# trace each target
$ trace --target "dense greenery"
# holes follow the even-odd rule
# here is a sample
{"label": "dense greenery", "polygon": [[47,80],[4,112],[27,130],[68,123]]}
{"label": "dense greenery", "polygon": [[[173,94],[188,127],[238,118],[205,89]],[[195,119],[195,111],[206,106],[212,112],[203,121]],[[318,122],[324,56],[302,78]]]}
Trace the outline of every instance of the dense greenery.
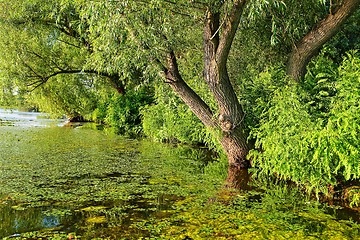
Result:
{"label": "dense greenery", "polygon": [[[155,104],[147,106],[141,111],[142,117],[142,127],[143,125],[145,135],[159,141],[168,142],[179,142],[191,144],[205,144],[210,148],[220,150],[218,143],[214,137],[211,129],[205,128],[201,122],[191,111],[171,90],[168,86],[161,84],[155,85]],[[204,87],[200,82],[195,88],[209,99],[209,102],[213,102],[211,98],[204,89]],[[192,82],[192,84],[196,84],[196,82]]]}
{"label": "dense greenery", "polygon": [[263,112],[260,126],[253,131],[257,141],[256,146],[264,152],[252,151],[254,165],[261,167],[260,173],[276,173],[279,178],[293,181],[306,186],[310,190],[315,189],[322,192],[327,192],[328,184],[336,185],[340,181],[348,181],[360,178],[359,165],[359,137],[358,103],[359,97],[359,79],[360,60],[357,53],[348,55],[338,68],[325,63],[324,57],[320,57],[317,61],[327,68],[314,69],[312,73],[316,75],[311,79],[314,83],[309,92],[308,86],[289,85],[275,91],[267,109]]}
{"label": "dense greenery", "polygon": [[[26,105],[59,115],[66,114],[70,119],[78,117],[112,126],[117,133],[134,136],[142,134],[160,141],[203,144],[227,155],[230,164],[247,168],[249,160],[258,176],[273,175],[303,186],[310,192],[331,194],[339,185],[359,181],[359,86],[360,82],[359,45],[359,0],[337,1],[310,0],[302,1],[242,1],[238,0],[218,1],[165,1],[159,0],[137,1],[29,0],[2,0],[0,20],[0,105],[13,105],[20,101]],[[318,33],[332,33],[323,38]],[[338,21],[338,15],[345,17]]]}
{"label": "dense greenery", "polygon": [[132,136],[138,136],[142,134],[142,129],[140,111],[143,107],[153,102],[152,90],[148,90],[143,88],[136,91],[130,90],[124,95],[120,95],[116,93],[111,95],[100,102],[96,105],[96,109],[92,111],[90,117],[85,116],[93,121],[111,126],[114,131],[118,134]]}

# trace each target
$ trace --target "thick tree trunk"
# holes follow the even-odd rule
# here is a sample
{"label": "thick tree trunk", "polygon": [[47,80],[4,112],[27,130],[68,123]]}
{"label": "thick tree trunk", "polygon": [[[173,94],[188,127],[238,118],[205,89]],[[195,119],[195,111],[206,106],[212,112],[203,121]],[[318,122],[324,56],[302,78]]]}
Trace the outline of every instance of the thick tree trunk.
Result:
{"label": "thick tree trunk", "polygon": [[297,81],[301,81],[304,77],[306,73],[306,67],[312,57],[316,55],[322,46],[333,36],[339,31],[341,26],[352,13],[358,8],[360,4],[360,0],[343,0],[341,4],[334,9],[334,12],[330,12],[330,14],[324,19],[313,29],[304,36],[300,41],[293,49],[288,61],[287,70],[287,74],[291,77]]}
{"label": "thick tree trunk", "polygon": [[228,168],[228,175],[226,181],[226,187],[244,190],[250,190],[251,188],[249,185],[249,183],[251,176],[249,172],[248,173],[248,168],[241,167],[237,165],[229,165]]}
{"label": "thick tree trunk", "polygon": [[246,1],[234,1],[234,5],[228,17],[224,18],[222,26],[220,26],[220,13],[214,12],[210,9],[208,10],[204,30],[204,61],[205,65],[204,72],[205,80],[214,96],[219,108],[218,123],[222,133],[222,139],[220,139],[222,146],[228,157],[229,169],[227,181],[229,186],[240,188],[246,188],[249,178],[248,169],[250,165],[249,161],[246,159],[249,149],[247,142],[248,133],[246,132],[243,120],[245,116],[242,108],[240,104],[230,81],[226,65],[231,46],[238,26],[240,21],[241,15]]}
{"label": "thick tree trunk", "polygon": [[175,55],[173,51],[169,52],[166,67],[159,60],[155,59],[155,63],[159,65],[163,72],[167,81],[175,92],[190,108],[197,117],[208,127],[212,127],[221,130],[222,136],[220,142],[228,158],[229,166],[229,175],[227,179],[227,186],[235,187],[245,189],[249,179],[248,169],[250,164],[246,157],[249,150],[247,139],[248,134],[245,129],[244,122],[244,113],[231,84],[226,66],[227,60],[234,37],[240,21],[241,16],[246,0],[234,0],[230,13],[224,15],[220,22],[221,14],[216,10],[217,8],[209,7],[206,15],[204,31],[204,79],[213,95],[218,105],[219,115],[215,116],[209,107],[185,82],[182,78],[179,72]]}
{"label": "thick tree trunk", "polygon": [[246,189],[248,188],[248,182],[250,177],[248,172],[248,168],[250,168],[250,162],[246,159],[249,149],[246,138],[241,128],[237,128],[230,134],[225,133],[225,134],[221,140],[221,143],[227,155],[228,159],[228,176],[226,180],[228,186],[233,188]]}

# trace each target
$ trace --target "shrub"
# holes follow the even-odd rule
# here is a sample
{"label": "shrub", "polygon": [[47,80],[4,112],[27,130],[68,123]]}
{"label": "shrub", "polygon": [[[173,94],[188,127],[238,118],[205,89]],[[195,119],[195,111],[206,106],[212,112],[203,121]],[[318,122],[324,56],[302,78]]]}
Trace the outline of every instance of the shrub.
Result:
{"label": "shrub", "polygon": [[158,141],[169,142],[180,142],[190,144],[206,144],[208,147],[213,148],[220,149],[215,137],[214,139],[212,130],[206,128],[201,122],[181,100],[176,97],[169,87],[161,84],[156,87],[155,94],[156,101],[155,104],[144,107],[141,112],[143,128],[145,135],[150,137]]}
{"label": "shrub", "polygon": [[320,93],[323,81],[319,81],[314,85],[313,92],[309,91],[308,85],[287,85],[275,91],[268,107],[261,116],[260,126],[254,129],[252,133],[257,139],[256,144],[257,150],[251,151],[250,155],[257,170],[257,176],[274,174],[281,179],[293,181],[304,186],[310,191],[327,193],[329,185],[336,185],[341,179],[346,181],[360,178],[360,164],[359,160],[360,138],[359,132],[360,120],[360,60],[357,52],[347,55],[340,67],[336,69],[338,78],[334,82],[334,95],[326,99],[327,108],[319,108],[319,104],[313,104],[314,101],[322,102],[326,100],[317,97],[316,90]]}
{"label": "shrub", "polygon": [[148,92],[145,88],[137,90],[132,90],[128,91],[125,95],[120,95],[116,93],[112,95],[106,100],[98,104],[97,108],[93,112],[91,117],[93,121],[100,122],[104,123],[113,128],[117,134],[132,136],[141,134],[142,130],[140,114],[140,109],[144,106],[152,102],[153,100],[152,94]]}

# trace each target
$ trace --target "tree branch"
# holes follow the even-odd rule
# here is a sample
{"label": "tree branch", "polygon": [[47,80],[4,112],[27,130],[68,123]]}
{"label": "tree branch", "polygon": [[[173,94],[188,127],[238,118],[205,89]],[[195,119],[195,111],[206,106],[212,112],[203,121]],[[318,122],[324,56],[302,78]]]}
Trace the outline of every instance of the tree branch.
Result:
{"label": "tree branch", "polygon": [[31,83],[27,85],[28,87],[33,86],[35,86],[29,91],[33,91],[39,87],[47,82],[51,78],[61,74],[69,74],[80,73],[83,71],[79,70],[61,70],[63,71],[58,71],[51,74],[47,76],[42,76],[36,73],[35,73],[38,77],[39,78],[38,80]]}
{"label": "tree branch", "polygon": [[342,25],[352,14],[360,5],[360,0],[343,0],[341,4],[336,8],[334,12],[330,12],[326,17],[326,18],[319,22],[315,28],[310,31],[302,38],[298,44],[294,46],[289,58],[287,68],[287,74],[291,77],[297,81],[301,81],[304,77],[306,73],[306,67],[309,62],[313,56],[317,54],[321,47],[333,36],[339,31]]}
{"label": "tree branch", "polygon": [[223,28],[220,37],[219,46],[218,46],[216,54],[216,60],[220,66],[225,66],[235,34],[239,25],[242,13],[244,8],[247,1],[248,0],[235,0],[232,7],[231,11],[229,15],[225,17],[224,22]]}
{"label": "tree branch", "polygon": [[36,72],[33,68],[24,62],[23,64],[35,75],[28,75],[24,77],[35,79],[38,79],[26,85],[29,87],[33,87],[30,91],[30,92],[35,90],[37,88],[46,83],[53,77],[63,74],[82,74],[80,73],[89,74],[93,74],[104,77],[108,78],[112,86],[117,90],[119,94],[125,94],[125,88],[124,84],[120,81],[120,76],[117,74],[110,74],[106,72],[100,72],[93,70],[89,70],[75,69],[71,70],[59,69],[59,71],[54,72],[46,76],[43,76],[37,73]]}
{"label": "tree branch", "polygon": [[217,123],[214,120],[214,115],[211,110],[209,106],[202,100],[200,96],[196,94],[192,88],[190,88],[188,84],[183,80],[179,71],[177,62],[176,57],[173,51],[170,51],[167,58],[167,64],[168,68],[166,68],[164,74],[167,81],[176,94],[180,97],[183,101],[191,110],[203,123],[206,127],[216,127]]}

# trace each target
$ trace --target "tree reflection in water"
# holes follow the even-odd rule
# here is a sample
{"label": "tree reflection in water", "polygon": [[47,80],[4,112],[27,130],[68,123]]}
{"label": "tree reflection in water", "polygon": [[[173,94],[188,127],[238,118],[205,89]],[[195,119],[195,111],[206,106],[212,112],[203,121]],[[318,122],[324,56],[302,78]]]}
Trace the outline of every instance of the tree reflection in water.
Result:
{"label": "tree reflection in water", "polygon": [[48,216],[44,214],[45,208],[40,208],[33,207],[25,208],[7,203],[8,204],[0,204],[0,237],[4,237],[12,235],[17,234],[31,230],[31,231],[38,230],[46,228],[52,228],[60,226],[60,221],[59,216],[51,215],[53,216]]}

